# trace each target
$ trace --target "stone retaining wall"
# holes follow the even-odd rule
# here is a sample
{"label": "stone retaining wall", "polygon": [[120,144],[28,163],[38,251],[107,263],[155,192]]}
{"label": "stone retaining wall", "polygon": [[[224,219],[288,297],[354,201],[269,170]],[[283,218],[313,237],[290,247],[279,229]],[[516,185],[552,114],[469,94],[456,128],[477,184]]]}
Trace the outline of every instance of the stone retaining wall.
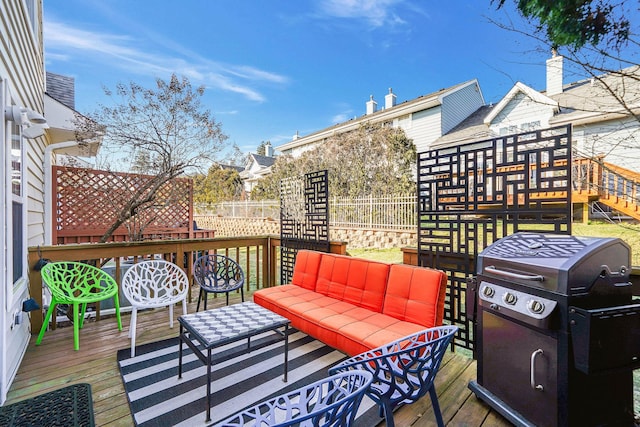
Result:
{"label": "stone retaining wall", "polygon": [[[415,230],[410,231],[388,230],[375,230],[356,228],[348,228],[330,227],[330,240],[346,242],[348,247],[357,248],[372,248],[381,249],[395,247],[415,247],[417,243],[417,234]],[[194,218],[199,228],[216,230],[215,237],[280,235],[279,221],[267,218],[244,218],[222,217],[210,215],[196,215]]]}
{"label": "stone retaining wall", "polygon": [[204,229],[215,230],[215,237],[255,236],[276,235],[280,235],[279,221],[265,218],[244,218],[222,217],[211,215],[195,215],[194,218],[199,229]]}

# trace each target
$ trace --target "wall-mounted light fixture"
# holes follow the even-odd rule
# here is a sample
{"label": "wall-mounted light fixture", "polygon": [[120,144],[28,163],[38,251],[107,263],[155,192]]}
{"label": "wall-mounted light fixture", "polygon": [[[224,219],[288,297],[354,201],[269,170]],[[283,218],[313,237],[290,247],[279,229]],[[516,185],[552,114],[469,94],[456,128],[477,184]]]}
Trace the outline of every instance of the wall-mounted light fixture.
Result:
{"label": "wall-mounted light fixture", "polygon": [[11,106],[6,106],[4,110],[4,115],[6,120],[12,121],[16,124],[22,127],[23,135],[28,138],[35,138],[44,135],[44,129],[48,127],[46,119],[39,113],[33,110],[26,108],[13,105]]}

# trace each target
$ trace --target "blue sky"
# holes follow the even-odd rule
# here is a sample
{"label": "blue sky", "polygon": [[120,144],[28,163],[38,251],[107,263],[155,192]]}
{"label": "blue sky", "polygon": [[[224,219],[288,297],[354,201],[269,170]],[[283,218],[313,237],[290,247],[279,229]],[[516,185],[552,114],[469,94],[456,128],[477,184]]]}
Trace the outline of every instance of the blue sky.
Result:
{"label": "blue sky", "polygon": [[528,38],[499,28],[488,20],[519,22],[518,15],[511,10],[496,11],[489,0],[416,1],[412,0],[212,0],[183,0],[179,2],[136,0],[44,0],[45,64],[47,71],[74,77],[76,86],[76,110],[86,113],[94,111],[99,103],[106,101],[102,87],[114,88],[117,83],[134,81],[150,88],[157,76],[166,79],[173,73],[188,77],[193,84],[206,86],[205,103],[228,136],[245,152],[254,152],[260,142],[269,140],[275,146],[288,142],[296,132],[305,135],[363,114],[370,95],[382,106],[389,87],[393,88],[399,102],[413,99],[456,84],[478,78],[486,103],[497,103],[518,80],[537,89],[545,89],[544,64],[550,53],[538,51]]}

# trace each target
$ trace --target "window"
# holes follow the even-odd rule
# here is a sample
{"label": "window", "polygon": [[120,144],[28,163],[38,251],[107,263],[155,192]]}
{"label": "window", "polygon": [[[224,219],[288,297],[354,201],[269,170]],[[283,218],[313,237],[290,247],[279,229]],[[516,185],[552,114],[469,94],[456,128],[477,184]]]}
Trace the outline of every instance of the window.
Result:
{"label": "window", "polygon": [[24,150],[20,127],[12,122],[7,122],[10,127],[11,146],[10,153],[10,160],[11,164],[10,168],[11,194],[11,211],[9,219],[10,227],[12,231],[12,248],[13,284],[15,285],[22,279],[23,275],[24,266],[26,262],[24,251],[24,236],[23,225],[25,196],[24,193]]}
{"label": "window", "polygon": [[499,136],[503,136],[515,134],[519,132],[528,132],[536,130],[541,128],[541,122],[539,121],[535,121],[523,123],[517,126],[515,125],[511,125],[499,128]]}
{"label": "window", "polygon": [[499,130],[499,135],[502,136],[511,135],[517,133],[517,126],[513,125],[509,125],[511,126],[501,127]]}
{"label": "window", "polygon": [[532,131],[536,130],[541,128],[541,125],[539,119],[538,121],[534,121],[526,123],[521,124],[520,127],[521,131],[525,132]]}

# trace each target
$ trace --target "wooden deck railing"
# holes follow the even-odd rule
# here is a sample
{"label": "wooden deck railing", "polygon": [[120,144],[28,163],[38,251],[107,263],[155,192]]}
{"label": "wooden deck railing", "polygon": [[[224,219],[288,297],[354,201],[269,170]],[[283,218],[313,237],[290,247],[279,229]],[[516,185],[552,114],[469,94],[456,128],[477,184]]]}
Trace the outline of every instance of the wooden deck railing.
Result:
{"label": "wooden deck railing", "polygon": [[[31,333],[38,333],[42,325],[44,311],[41,274],[33,268],[40,258],[56,261],[79,261],[92,262],[101,267],[110,262],[115,268],[114,276],[119,286],[123,260],[130,259],[134,260],[151,257],[161,257],[170,261],[183,260],[182,264],[193,285],[192,268],[196,255],[205,251],[221,253],[235,259],[243,268],[245,272],[247,290],[272,286],[278,284],[280,238],[272,236],[260,236],[258,237],[247,237],[150,241],[62,245],[29,248],[30,286],[30,294],[42,309],[31,312]],[[347,245],[343,242],[331,242],[331,252],[345,254]],[[96,308],[96,319],[100,319],[99,303]],[[56,327],[54,318],[52,327]]]}

